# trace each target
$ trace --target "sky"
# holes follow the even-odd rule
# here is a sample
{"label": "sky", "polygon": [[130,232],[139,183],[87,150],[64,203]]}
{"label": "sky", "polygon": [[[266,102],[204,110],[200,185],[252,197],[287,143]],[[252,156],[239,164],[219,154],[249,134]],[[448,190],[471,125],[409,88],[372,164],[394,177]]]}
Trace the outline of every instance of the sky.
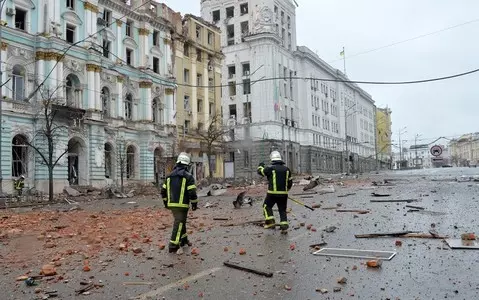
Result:
{"label": "sky", "polygon": [[[343,61],[338,53],[345,47],[347,76],[352,80],[365,81],[408,81],[442,77],[461,73],[479,68],[479,0],[403,0],[399,1],[371,0],[296,0],[299,5],[296,11],[298,45],[305,45],[317,52],[320,57],[334,67],[343,70]],[[378,107],[389,107],[392,111],[393,143],[397,143],[399,131],[406,126],[405,132],[401,137],[408,144],[414,143],[415,138],[418,134],[417,143],[430,143],[440,137],[453,138],[466,133],[479,131],[479,72],[475,74],[438,82],[396,86],[388,85],[361,85],[374,99]],[[161,0],[177,12],[200,15],[200,0]],[[398,43],[415,37],[419,38],[406,42]],[[389,47],[382,47],[397,43]]]}

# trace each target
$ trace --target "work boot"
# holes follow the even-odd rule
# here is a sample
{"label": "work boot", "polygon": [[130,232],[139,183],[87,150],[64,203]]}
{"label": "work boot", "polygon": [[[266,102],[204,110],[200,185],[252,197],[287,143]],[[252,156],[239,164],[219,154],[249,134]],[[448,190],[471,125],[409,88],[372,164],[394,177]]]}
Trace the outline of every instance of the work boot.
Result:
{"label": "work boot", "polygon": [[183,239],[180,244],[181,247],[185,246],[185,245],[189,247],[193,246],[192,245],[192,243],[187,239]]}
{"label": "work boot", "polygon": [[267,229],[275,229],[276,224],[275,224],[274,220],[269,222],[267,222],[269,221],[265,222],[264,228]]}
{"label": "work boot", "polygon": [[170,245],[169,249],[169,253],[176,253],[178,251],[179,247],[171,247]]}
{"label": "work boot", "polygon": [[285,231],[289,229],[289,225],[287,224],[280,224],[280,230]]}

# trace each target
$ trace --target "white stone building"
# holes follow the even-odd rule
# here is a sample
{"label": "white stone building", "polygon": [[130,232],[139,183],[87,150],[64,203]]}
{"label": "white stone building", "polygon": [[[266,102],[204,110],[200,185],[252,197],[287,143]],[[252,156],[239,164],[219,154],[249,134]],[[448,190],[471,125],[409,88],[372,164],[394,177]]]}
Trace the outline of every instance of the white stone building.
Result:
{"label": "white stone building", "polygon": [[[295,172],[309,173],[322,172],[338,172],[345,169],[345,158],[351,156],[353,160],[353,168],[358,171],[368,169],[359,157],[374,156],[375,139],[374,104],[370,96],[355,85],[338,81],[349,80],[340,72],[332,68],[306,47],[297,47],[295,4],[293,0],[202,0],[202,17],[220,27],[222,31],[222,45],[225,56],[222,83],[223,116],[232,127],[231,134],[235,151],[230,154],[230,160],[234,161],[236,177],[252,174],[258,162],[267,161],[269,152],[274,149],[280,150],[287,165]],[[344,143],[346,125],[348,129],[348,146]],[[318,79],[328,79],[333,81],[322,81]],[[305,80],[297,78],[317,78]],[[348,118],[346,123],[345,112]]]}

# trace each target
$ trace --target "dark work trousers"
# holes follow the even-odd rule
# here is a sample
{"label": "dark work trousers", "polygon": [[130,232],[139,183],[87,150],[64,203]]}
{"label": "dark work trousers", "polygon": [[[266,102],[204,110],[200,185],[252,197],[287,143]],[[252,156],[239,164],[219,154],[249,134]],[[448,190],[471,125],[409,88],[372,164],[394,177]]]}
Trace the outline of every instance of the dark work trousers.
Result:
{"label": "dark work trousers", "polygon": [[174,218],[174,222],[172,232],[171,238],[169,244],[169,248],[179,248],[183,242],[184,244],[188,240],[186,230],[186,224],[188,212],[188,209],[182,208],[171,208],[172,213]]}
{"label": "dark work trousers", "polygon": [[288,223],[286,210],[287,208],[287,204],[288,194],[282,195],[267,194],[264,203],[263,207],[263,211],[265,218],[265,224],[274,224],[275,222],[272,208],[276,204],[278,208],[280,217],[280,225],[287,225]]}

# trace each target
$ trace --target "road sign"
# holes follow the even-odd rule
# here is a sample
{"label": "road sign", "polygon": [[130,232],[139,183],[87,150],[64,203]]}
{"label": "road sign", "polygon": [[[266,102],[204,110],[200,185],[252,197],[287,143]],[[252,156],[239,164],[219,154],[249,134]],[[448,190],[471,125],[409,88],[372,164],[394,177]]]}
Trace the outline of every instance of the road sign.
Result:
{"label": "road sign", "polygon": [[443,151],[442,147],[438,145],[435,145],[431,147],[430,152],[433,156],[437,157],[441,155]]}

